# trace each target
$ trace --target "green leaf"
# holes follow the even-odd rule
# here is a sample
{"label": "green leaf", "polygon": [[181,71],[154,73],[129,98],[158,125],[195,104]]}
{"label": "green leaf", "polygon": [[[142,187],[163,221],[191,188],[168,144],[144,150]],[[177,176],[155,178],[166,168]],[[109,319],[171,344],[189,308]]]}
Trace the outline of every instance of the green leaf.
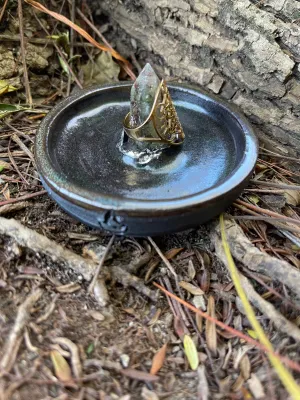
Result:
{"label": "green leaf", "polygon": [[18,105],[16,105],[0,103],[0,119],[2,119],[11,113],[17,112],[20,111],[28,110],[29,109]]}
{"label": "green leaf", "polygon": [[258,204],[260,200],[258,196],[254,195],[251,195],[248,197],[251,202],[255,204]]}
{"label": "green leaf", "polygon": [[58,55],[59,61],[62,68],[64,72],[68,75],[70,74],[67,63]]}
{"label": "green leaf", "polygon": [[10,92],[16,91],[18,89],[12,85],[6,80],[0,80],[0,95]]}
{"label": "green leaf", "polygon": [[184,350],[187,358],[189,362],[190,366],[192,370],[196,370],[198,367],[199,363],[199,359],[197,350],[195,344],[192,339],[189,335],[185,335],[184,338],[183,345],[184,343]]}
{"label": "green leaf", "polygon": [[254,330],[250,329],[248,329],[247,332],[249,336],[256,340],[258,338],[257,334]]}
{"label": "green leaf", "polygon": [[0,160],[0,172],[4,170],[5,169],[11,169],[11,165],[7,162],[2,160]]}
{"label": "green leaf", "polygon": [[69,36],[69,32],[67,31],[58,35],[54,35],[48,36],[46,37],[54,40],[56,40],[57,44],[60,46],[69,54],[70,46]]}
{"label": "green leaf", "polygon": [[75,55],[69,58],[68,62],[70,63],[75,60],[78,59],[82,58],[81,57],[81,55],[77,54],[75,54]]}
{"label": "green leaf", "polygon": [[88,347],[86,351],[86,354],[89,355],[94,351],[94,345],[92,342]]}

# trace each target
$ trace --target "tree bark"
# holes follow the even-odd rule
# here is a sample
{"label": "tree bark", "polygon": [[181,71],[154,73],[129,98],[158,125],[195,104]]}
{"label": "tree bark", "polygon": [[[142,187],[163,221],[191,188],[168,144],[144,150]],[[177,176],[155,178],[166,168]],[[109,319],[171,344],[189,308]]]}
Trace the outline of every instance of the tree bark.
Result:
{"label": "tree bark", "polygon": [[239,106],[253,123],[259,136],[267,142],[271,138],[284,145],[294,154],[300,153],[300,26],[300,2],[295,0],[263,0],[252,2],[247,0],[90,0],[93,7],[108,15],[119,33],[116,42],[121,41],[125,31],[133,39],[132,43],[138,47],[137,52],[145,50],[152,55],[152,62],[164,76],[169,75],[197,84],[225,98]]}

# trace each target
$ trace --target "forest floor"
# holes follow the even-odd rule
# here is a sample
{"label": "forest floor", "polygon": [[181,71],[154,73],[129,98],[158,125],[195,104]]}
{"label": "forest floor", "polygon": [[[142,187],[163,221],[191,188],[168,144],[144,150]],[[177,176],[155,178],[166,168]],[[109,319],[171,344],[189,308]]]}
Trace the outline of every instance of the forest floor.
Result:
{"label": "forest floor", "polygon": [[[109,52],[102,51],[78,33],[69,35],[67,25],[23,2],[23,16],[16,1],[5,1],[0,16],[0,314],[0,399],[82,399],[116,400],[199,399],[286,399],[288,395],[264,351],[256,344],[259,337],[251,325],[237,294],[224,260],[218,220],[186,232],[152,239],[113,238],[87,227],[71,218],[50,199],[43,189],[36,170],[34,155],[34,137],[41,120],[58,101],[81,87],[125,79],[138,73],[145,59],[151,59],[144,51],[126,54],[133,66],[119,65]],[[242,285],[268,338],[272,343],[275,351],[288,358],[286,362],[295,379],[300,381],[300,299],[300,186],[299,161],[262,146],[256,168],[249,186],[227,212],[225,223],[227,237],[240,274]],[[117,39],[108,21],[100,16],[96,24],[86,5],[79,10],[66,2],[51,2],[49,7],[69,18],[89,32],[95,40],[115,48]],[[92,288],[91,281],[97,266],[104,261],[101,272]],[[165,294],[153,284],[158,283],[177,299]],[[107,34],[110,43],[104,42],[103,33]],[[221,327],[216,324],[216,319],[226,325]],[[209,322],[203,312],[213,318]]]}

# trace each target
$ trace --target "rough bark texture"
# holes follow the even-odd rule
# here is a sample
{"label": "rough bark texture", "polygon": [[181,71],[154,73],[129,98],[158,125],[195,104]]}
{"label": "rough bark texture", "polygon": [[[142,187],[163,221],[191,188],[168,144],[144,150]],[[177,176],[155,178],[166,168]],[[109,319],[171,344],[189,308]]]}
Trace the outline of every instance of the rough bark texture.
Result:
{"label": "rough bark texture", "polygon": [[152,62],[160,73],[177,77],[197,84],[231,101],[240,107],[255,125],[258,134],[268,142],[269,137],[287,146],[291,153],[300,153],[300,33],[300,2],[295,0],[262,0],[254,2],[245,0],[89,0],[94,9],[109,15],[118,34],[118,43],[127,34],[132,38],[131,42],[139,54],[144,48],[151,56]]}

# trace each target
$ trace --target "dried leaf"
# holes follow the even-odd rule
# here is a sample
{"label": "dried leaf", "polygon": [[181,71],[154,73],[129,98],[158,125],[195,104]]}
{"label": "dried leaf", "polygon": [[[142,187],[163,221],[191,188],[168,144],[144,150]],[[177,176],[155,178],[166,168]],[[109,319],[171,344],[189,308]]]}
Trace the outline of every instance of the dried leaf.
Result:
{"label": "dried leaf", "polygon": [[198,367],[199,363],[199,359],[197,350],[194,342],[190,336],[185,334],[183,343],[184,345],[185,354],[187,358],[189,363],[192,370],[196,370]]}
{"label": "dried leaf", "polygon": [[165,253],[165,257],[169,260],[173,258],[183,250],[185,248],[174,248],[169,250]]}
{"label": "dried leaf", "polygon": [[89,310],[89,315],[94,319],[98,321],[103,321],[105,319],[104,315],[97,311],[93,310],[91,310],[90,312]]}
{"label": "dried leaf", "polygon": [[244,383],[244,380],[241,374],[240,374],[232,386],[232,388],[233,392],[237,392],[240,391]]}
{"label": "dried leaf", "polygon": [[209,395],[209,387],[205,371],[205,369],[204,365],[200,365],[198,369],[198,380],[199,378],[198,387],[198,392],[201,393],[201,400],[208,400],[210,396]]}
{"label": "dried leaf", "polygon": [[[215,354],[217,349],[217,341],[216,326],[214,322],[207,320],[206,323],[206,340],[208,348]],[[207,313],[213,318],[215,318],[215,303],[214,299],[211,295],[208,300]]]}
{"label": "dried leaf", "polygon": [[287,258],[294,264],[297,269],[300,269],[300,261],[297,257],[290,255],[286,255]]}
{"label": "dried leaf", "polygon": [[258,196],[254,195],[250,195],[249,197],[248,195],[248,198],[252,203],[256,205],[257,204],[258,204],[260,200]]}
{"label": "dried leaf", "polygon": [[205,300],[203,295],[199,296],[194,296],[193,300],[192,300],[194,305],[199,309],[204,310],[202,311],[206,311],[206,305]]}
{"label": "dried leaf", "polygon": [[66,347],[70,350],[71,356],[71,363],[75,377],[79,380],[82,376],[82,367],[79,354],[79,350],[76,344],[69,339],[64,337],[56,337],[51,339],[53,342]]}
{"label": "dried leaf", "polygon": [[165,360],[167,348],[167,344],[164,344],[161,349],[159,349],[153,358],[152,365],[151,369],[150,374],[156,375],[157,373],[162,367]]}
{"label": "dried leaf", "polygon": [[145,385],[142,389],[142,394],[141,392],[142,398],[144,400],[159,400],[159,398],[156,393],[151,390],[149,390]]}
{"label": "dried leaf", "polygon": [[61,293],[72,293],[81,289],[81,286],[78,284],[74,282],[64,285],[55,287],[57,291]]}
{"label": "dried leaf", "polygon": [[4,195],[5,200],[10,200],[11,196],[10,198],[10,191],[8,186],[3,192],[3,197]]}
{"label": "dried leaf", "polygon": [[193,280],[195,278],[196,272],[195,268],[193,264],[192,260],[189,260],[188,265],[188,274],[189,280]]}
{"label": "dried leaf", "polygon": [[65,359],[57,350],[53,350],[50,354],[54,369],[56,377],[62,382],[65,383],[71,383],[72,379],[71,370],[69,365]]}
{"label": "dried leaf", "polygon": [[177,316],[175,316],[174,321],[174,329],[176,333],[180,338],[180,339],[184,339],[183,338],[185,334],[185,327],[183,323],[182,319]]}
{"label": "dried leaf", "polygon": [[148,326],[152,326],[158,321],[159,317],[161,314],[162,310],[159,308],[158,308],[155,313],[154,315],[148,323]]}
{"label": "dried leaf", "polygon": [[178,283],[180,284],[179,285],[190,293],[196,296],[199,295],[203,295],[204,293],[201,289],[190,283],[188,282],[182,281]]}
{"label": "dried leaf", "polygon": [[198,329],[200,333],[202,333],[203,325],[203,319],[201,315],[200,314],[196,314],[196,324]]}
{"label": "dried leaf", "polygon": [[249,358],[247,354],[245,354],[241,360],[240,363],[240,367],[241,373],[245,381],[246,381],[249,379],[251,371],[251,366]]}
{"label": "dried leaf", "polygon": [[201,274],[200,285],[201,288],[205,293],[209,291],[210,285],[210,272],[205,268],[202,275]]}
{"label": "dried leaf", "polygon": [[95,57],[97,58],[93,61],[88,61],[86,65],[81,66],[84,76],[84,85],[85,87],[98,84],[101,84],[118,81],[118,77],[120,72],[120,68],[118,64],[115,63],[110,53],[101,52],[101,53]]}
{"label": "dried leaf", "polygon": [[146,372],[134,369],[128,369],[130,368],[121,370],[121,373],[125,376],[132,379],[141,381],[152,382],[159,380],[159,377],[156,376]]}
{"label": "dried leaf", "polygon": [[265,393],[262,385],[259,379],[255,374],[251,374],[251,378],[247,381],[249,388],[255,399],[261,399],[265,398]]}
{"label": "dried leaf", "polygon": [[205,252],[203,253],[202,254],[202,255],[204,263],[205,266],[208,267],[211,265],[211,260],[209,255]]}

